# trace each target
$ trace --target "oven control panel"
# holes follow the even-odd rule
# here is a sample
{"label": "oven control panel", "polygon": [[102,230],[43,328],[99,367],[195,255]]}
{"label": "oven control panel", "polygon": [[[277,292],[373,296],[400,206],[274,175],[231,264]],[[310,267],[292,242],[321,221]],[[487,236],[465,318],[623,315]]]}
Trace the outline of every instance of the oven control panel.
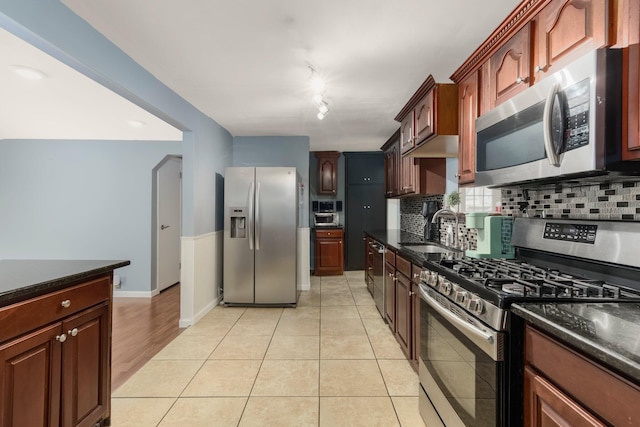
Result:
{"label": "oven control panel", "polygon": [[556,223],[546,222],[543,237],[546,239],[558,240],[581,243],[594,244],[596,237],[597,225],[589,224],[578,224]]}

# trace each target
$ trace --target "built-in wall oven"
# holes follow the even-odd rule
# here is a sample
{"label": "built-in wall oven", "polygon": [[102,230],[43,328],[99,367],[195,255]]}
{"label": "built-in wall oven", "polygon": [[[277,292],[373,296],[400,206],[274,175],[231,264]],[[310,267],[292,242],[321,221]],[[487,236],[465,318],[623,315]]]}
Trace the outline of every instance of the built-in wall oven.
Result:
{"label": "built-in wall oven", "polygon": [[515,218],[512,241],[517,250],[515,260],[473,258],[463,257],[425,263],[421,273],[420,296],[420,353],[419,370],[420,386],[419,409],[427,426],[465,427],[517,427],[523,425],[523,320],[509,313],[510,304],[520,302],[610,302],[623,303],[640,301],[640,259],[637,255],[637,243],[640,239],[640,222],[629,222]]}

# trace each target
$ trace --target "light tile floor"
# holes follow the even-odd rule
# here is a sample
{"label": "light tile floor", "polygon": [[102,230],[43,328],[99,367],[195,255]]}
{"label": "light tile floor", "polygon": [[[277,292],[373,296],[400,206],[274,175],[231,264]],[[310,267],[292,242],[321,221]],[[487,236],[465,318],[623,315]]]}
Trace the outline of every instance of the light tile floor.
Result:
{"label": "light tile floor", "polygon": [[329,277],[312,277],[311,290],[302,292],[297,308],[233,308],[218,306],[169,344],[115,392],[112,398],[112,427],[176,426],[302,427],[306,426],[347,427],[425,427],[418,413],[418,379],[386,324],[382,320],[366,288],[362,271]]}

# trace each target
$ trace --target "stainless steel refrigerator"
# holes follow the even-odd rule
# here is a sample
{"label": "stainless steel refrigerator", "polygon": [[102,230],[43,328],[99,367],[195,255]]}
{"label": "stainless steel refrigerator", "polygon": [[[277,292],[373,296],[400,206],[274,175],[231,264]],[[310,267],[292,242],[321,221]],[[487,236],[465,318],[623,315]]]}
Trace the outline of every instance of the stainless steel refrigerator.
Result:
{"label": "stainless steel refrigerator", "polygon": [[224,203],[223,298],[225,304],[234,305],[295,305],[297,298],[297,242],[299,181],[296,169],[289,167],[232,167],[225,170]]}

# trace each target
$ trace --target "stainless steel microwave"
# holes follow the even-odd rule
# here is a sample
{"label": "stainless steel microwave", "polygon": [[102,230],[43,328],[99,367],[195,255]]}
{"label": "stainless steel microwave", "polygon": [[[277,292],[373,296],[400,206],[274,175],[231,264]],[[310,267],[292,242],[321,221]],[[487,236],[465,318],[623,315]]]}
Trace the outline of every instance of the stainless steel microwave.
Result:
{"label": "stainless steel microwave", "polygon": [[622,67],[620,50],[598,49],[580,58],[569,65],[532,86],[480,117],[476,121],[476,185],[501,186],[537,181],[556,181],[592,175],[601,175],[610,171],[621,171],[624,166],[621,161],[621,109]]}
{"label": "stainless steel microwave", "polygon": [[338,212],[316,212],[312,215],[314,215],[314,227],[332,227],[339,226],[339,216]]}

